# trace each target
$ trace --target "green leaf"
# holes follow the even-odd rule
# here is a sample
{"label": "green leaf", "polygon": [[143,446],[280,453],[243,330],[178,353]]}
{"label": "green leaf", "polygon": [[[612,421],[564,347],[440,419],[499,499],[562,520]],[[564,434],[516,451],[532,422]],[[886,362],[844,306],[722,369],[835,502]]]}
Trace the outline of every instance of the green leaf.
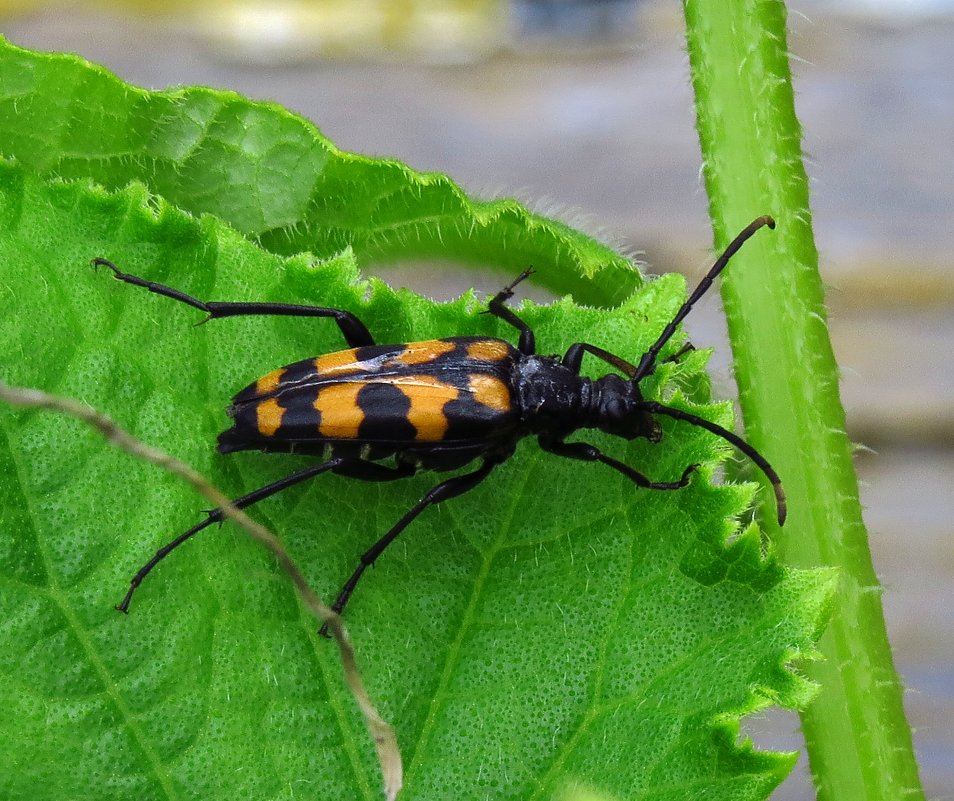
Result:
{"label": "green leaf", "polygon": [[538,268],[538,281],[558,293],[573,293],[579,302],[615,306],[641,282],[629,263],[610,249],[553,220],[537,217],[513,200],[471,201],[446,175],[417,173],[398,161],[368,158],[340,151],[309,122],[273,104],[252,102],[234,93],[193,87],[151,93],[122,83],[105,70],[73,55],[42,55],[16,48],[0,38],[0,155],[12,156],[42,174],[67,178],[90,178],[111,189],[137,180],[185,211],[216,215],[272,252],[289,256],[305,250],[327,259],[350,245],[359,264],[435,257],[492,266],[508,279],[531,263]]}
{"label": "green leaf", "polygon": [[[477,490],[423,514],[367,575],[346,613],[369,693],[398,733],[407,771],[403,798],[543,798],[581,793],[620,798],[763,798],[786,774],[794,757],[758,752],[738,737],[738,718],[771,703],[803,705],[812,688],[784,665],[809,654],[833,584],[831,574],[784,569],[761,553],[759,532],[730,522],[749,507],[753,485],[712,486],[705,480],[728,455],[724,444],[700,430],[664,419],[662,444],[586,437],[654,478],[675,478],[690,463],[704,464],[688,488],[670,493],[639,490],[609,470],[546,456],[528,441]],[[139,589],[127,618],[113,611],[135,569],[159,546],[200,519],[200,501],[176,480],[115,450],[78,422],[45,413],[1,408],[0,418],[0,738],[0,798],[378,798],[382,792],[371,743],[340,674],[337,650],[321,638],[273,559],[231,526],[209,529],[167,558]],[[82,399],[143,439],[192,464],[236,496],[310,463],[305,457],[214,453],[214,435],[227,425],[224,410],[232,393],[275,366],[341,347],[340,333],[325,320],[239,318],[202,325],[200,312],[123,284],[88,266],[92,256],[108,256],[125,270],[203,298],[300,302],[343,307],[358,313],[381,342],[473,333],[514,337],[473,295],[441,305],[358,278],[359,247],[284,258],[262,249],[213,216],[195,219],[139,185],[108,193],[86,180],[68,183],[40,178],[27,158],[0,168],[0,379]],[[439,479],[426,474],[391,485],[363,484],[328,475],[263,502],[252,513],[278,533],[323,597],[332,597],[362,551]],[[591,341],[633,359],[645,349],[685,297],[682,279],[668,276],[645,286],[616,309],[579,309],[566,299],[547,307],[516,306],[536,331],[542,352],[561,352],[573,341]],[[728,425],[731,409],[707,403],[703,352],[659,368],[645,389]],[[109,128],[110,117],[93,91],[85,113]],[[360,186],[370,167],[364,163],[338,185]],[[526,226],[526,239],[548,242],[546,226]],[[64,70],[91,69],[74,59],[50,59]],[[20,108],[41,102],[21,92]]]}

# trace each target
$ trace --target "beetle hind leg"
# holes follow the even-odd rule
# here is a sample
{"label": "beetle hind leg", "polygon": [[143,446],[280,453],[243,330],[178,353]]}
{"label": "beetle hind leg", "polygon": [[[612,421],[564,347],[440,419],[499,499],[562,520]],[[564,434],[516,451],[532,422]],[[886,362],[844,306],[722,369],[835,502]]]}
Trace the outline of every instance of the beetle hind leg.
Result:
{"label": "beetle hind leg", "polygon": [[353,313],[339,309],[305,305],[267,302],[231,302],[203,301],[171,287],[122,272],[114,263],[99,256],[91,261],[94,267],[104,266],[110,269],[116,279],[204,311],[208,315],[207,320],[234,316],[288,316],[333,318],[347,343],[351,348],[374,345],[374,340],[364,323]]}
{"label": "beetle hind leg", "polygon": [[[130,581],[130,586],[121,602],[115,607],[119,611],[127,614],[133,594],[150,572],[173,551],[200,531],[213,524],[224,520],[225,516],[221,508],[208,511],[206,519],[187,530],[159,549],[155,553],[137,572]],[[304,469],[271,483],[232,501],[232,505],[239,509],[243,509],[293,486],[330,470],[334,470],[347,461],[339,457]]]}

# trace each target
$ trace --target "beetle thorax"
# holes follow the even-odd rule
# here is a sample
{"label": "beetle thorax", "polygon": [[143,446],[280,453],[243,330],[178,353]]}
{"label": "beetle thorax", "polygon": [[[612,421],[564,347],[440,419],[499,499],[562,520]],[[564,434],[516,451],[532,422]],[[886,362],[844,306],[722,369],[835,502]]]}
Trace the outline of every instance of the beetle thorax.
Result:
{"label": "beetle thorax", "polygon": [[545,431],[558,435],[565,435],[581,428],[594,428],[628,439],[646,437],[652,440],[658,439],[659,429],[652,416],[644,410],[642,397],[636,385],[613,373],[594,380],[576,374],[554,357],[532,355],[519,360],[517,383],[522,419],[531,433]]}
{"label": "beetle thorax", "polygon": [[556,357],[530,355],[521,359],[517,366],[518,375],[516,382],[523,422],[528,425],[530,431],[567,431],[579,428],[590,407],[593,381],[578,375],[562,365]]}

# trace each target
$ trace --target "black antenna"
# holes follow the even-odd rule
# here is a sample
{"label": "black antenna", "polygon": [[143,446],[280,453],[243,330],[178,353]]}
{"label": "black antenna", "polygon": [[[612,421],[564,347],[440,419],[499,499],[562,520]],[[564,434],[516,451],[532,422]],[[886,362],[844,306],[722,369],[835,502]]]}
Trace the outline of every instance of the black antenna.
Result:
{"label": "black antenna", "polygon": [[706,429],[734,446],[758,466],[772,485],[776,500],[778,526],[783,526],[787,515],[787,504],[780,477],[765,458],[751,445],[734,433],[706,419],[690,413],[664,405],[655,401],[646,401],[640,404],[652,414],[661,414]]}
{"label": "black antenna", "polygon": [[[680,308],[655,342],[642,357],[631,379],[636,384],[654,370],[659,353],[698,300],[706,293],[734,255],[748,239],[762,227],[775,228],[775,221],[771,216],[765,215],[754,220],[733,239],[686,301]],[[660,414],[706,429],[734,446],[760,468],[773,487],[776,500],[778,525],[783,525],[787,515],[787,505],[780,478],[764,456],[742,438],[728,430],[699,416],[652,401],[645,401],[641,405],[653,414]]]}
{"label": "black antenna", "polygon": [[680,308],[652,346],[643,355],[631,380],[638,384],[641,379],[653,372],[659,352],[673,335],[678,326],[691,310],[694,304],[708,291],[715,279],[727,265],[731,258],[754,233],[764,226],[775,229],[775,221],[771,216],[765,215],[754,220],[735,237],[686,301]]}

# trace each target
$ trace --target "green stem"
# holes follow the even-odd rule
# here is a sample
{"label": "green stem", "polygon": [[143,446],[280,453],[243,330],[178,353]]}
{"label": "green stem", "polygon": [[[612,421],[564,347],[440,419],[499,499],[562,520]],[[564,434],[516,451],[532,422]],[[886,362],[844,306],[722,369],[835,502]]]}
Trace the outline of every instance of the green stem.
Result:
{"label": "green stem", "polygon": [[900,682],[893,666],[880,603],[880,588],[872,567],[838,385],[838,373],[829,338],[800,148],[801,132],[795,113],[786,46],[786,10],[783,2],[685,0],[687,36],[706,182],[717,248],[754,217],[768,212],[778,219],[777,231],[759,233],[736,258],[721,285],[748,439],[769,458],[783,479],[791,511],[784,531],[777,529],[767,508],[764,517],[782,558],[797,566],[835,566],[841,571],[835,611],[820,645],[824,660],[806,667],[822,689],[801,716],[819,799],[838,801],[923,798],[909,730],[903,711]]}

